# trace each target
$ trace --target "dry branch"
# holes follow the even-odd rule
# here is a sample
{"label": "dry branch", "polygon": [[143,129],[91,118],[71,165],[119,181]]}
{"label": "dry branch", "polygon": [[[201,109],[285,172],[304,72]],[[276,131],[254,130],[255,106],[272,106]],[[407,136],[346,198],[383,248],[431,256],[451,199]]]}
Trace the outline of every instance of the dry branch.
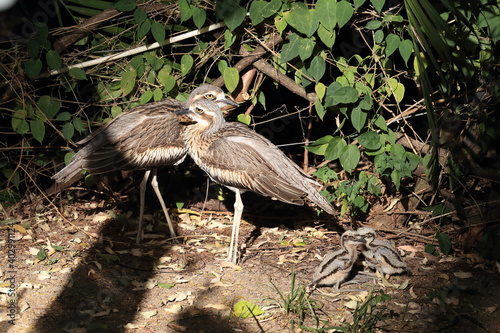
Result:
{"label": "dry branch", "polygon": [[[265,46],[259,46],[253,51],[245,56],[232,67],[235,68],[240,72],[244,70],[254,62],[258,60],[262,56],[269,52],[265,49],[271,49],[277,45],[282,43],[283,39],[277,34],[272,34],[269,38]],[[222,75],[214,81],[211,83],[217,86],[221,88],[224,83],[224,79]]]}
{"label": "dry branch", "polygon": [[267,75],[280,84],[292,92],[314,103],[317,99],[316,93],[307,93],[305,89],[299,85],[295,83],[295,81],[277,70],[273,66],[262,59],[261,59],[253,63],[253,66],[263,73]]}
{"label": "dry branch", "polygon": [[84,68],[112,61],[133,55],[156,49],[162,46],[170,44],[186,39],[203,34],[207,32],[215,30],[221,28],[225,26],[224,22],[221,22],[214,24],[176,36],[168,38],[161,44],[157,42],[147,45],[145,45],[131,49],[115,54],[84,62],[65,67],[58,70],[49,71],[49,75],[55,75],[67,72],[73,68]]}
{"label": "dry branch", "polygon": [[[58,39],[54,44],[54,50],[58,53],[60,53],[73,44],[103,24],[116,17],[121,15],[123,13],[113,8],[108,8],[101,13],[89,18],[80,24],[67,29],[71,31],[71,33],[65,35]],[[139,5],[146,13],[152,12],[168,11],[170,12],[166,15],[170,17],[174,15],[177,10],[175,6],[162,4],[145,4]]]}

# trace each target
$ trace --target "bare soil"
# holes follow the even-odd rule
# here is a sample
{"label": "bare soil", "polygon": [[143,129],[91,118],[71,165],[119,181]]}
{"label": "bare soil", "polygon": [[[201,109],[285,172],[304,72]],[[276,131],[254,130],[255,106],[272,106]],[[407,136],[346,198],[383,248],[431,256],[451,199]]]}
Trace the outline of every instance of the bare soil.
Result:
{"label": "bare soil", "polygon": [[[281,206],[278,217],[263,212],[244,216],[249,223],[242,222],[240,244],[245,244],[242,257],[237,267],[224,261],[230,235],[232,212],[217,204],[207,206],[200,217],[198,206],[173,214],[179,236],[176,243],[165,236],[167,228],[159,211],[148,217],[144,242],[139,246],[134,243],[138,209],[134,206],[124,209],[112,203],[91,198],[71,200],[60,199],[55,206],[33,202],[5,210],[6,219],[2,225],[0,247],[0,299],[1,303],[0,332],[205,332],[306,332],[297,314],[285,312],[278,290],[284,295],[290,294],[293,271],[296,277],[296,286],[303,287],[309,283],[312,273],[325,253],[340,246],[338,224],[327,217],[317,218],[313,211],[305,207]],[[449,256],[433,256],[424,252],[425,240],[432,231],[399,229],[380,223],[380,217],[370,217],[366,224],[376,228],[380,236],[396,243],[411,268],[412,275],[393,276],[386,280],[353,274],[358,283],[344,284],[339,294],[329,287],[317,290],[310,297],[318,307],[315,315],[306,315],[303,325],[321,332],[321,328],[341,326],[360,318],[353,314],[354,302],[362,302],[369,293],[380,294],[380,290],[392,297],[389,301],[377,305],[373,311],[385,318],[376,322],[376,332],[500,332],[500,292],[499,265],[485,260],[473,252],[466,253],[457,249]],[[237,318],[233,311],[234,305],[242,300],[254,303],[265,311],[257,317]],[[362,323],[356,332],[364,332],[367,326]],[[255,207],[249,207],[246,212],[256,212]]]}

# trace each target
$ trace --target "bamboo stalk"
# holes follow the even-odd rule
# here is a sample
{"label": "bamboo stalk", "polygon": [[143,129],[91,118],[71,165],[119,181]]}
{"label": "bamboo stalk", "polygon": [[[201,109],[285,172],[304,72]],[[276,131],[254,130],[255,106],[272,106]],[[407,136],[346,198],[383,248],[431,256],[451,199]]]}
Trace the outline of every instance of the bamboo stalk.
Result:
{"label": "bamboo stalk", "polygon": [[225,26],[225,22],[220,22],[211,25],[176,36],[168,38],[161,44],[157,42],[147,45],[142,46],[122,52],[92,60],[87,61],[62,68],[58,70],[54,70],[49,72],[49,76],[55,75],[67,72],[73,68],[84,68],[101,64],[144,52],[159,48],[159,47],[177,42],[193,37],[221,28]]}

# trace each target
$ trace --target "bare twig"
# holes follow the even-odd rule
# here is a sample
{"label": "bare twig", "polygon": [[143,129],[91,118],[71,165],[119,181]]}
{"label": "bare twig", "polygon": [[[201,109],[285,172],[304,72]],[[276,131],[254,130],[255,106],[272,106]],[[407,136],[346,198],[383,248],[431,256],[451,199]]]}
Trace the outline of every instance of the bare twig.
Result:
{"label": "bare twig", "polygon": [[278,83],[282,85],[289,90],[297,95],[306,99],[314,103],[317,99],[317,95],[314,93],[307,93],[305,89],[301,86],[295,83],[295,81],[277,70],[273,66],[262,59],[261,59],[253,63],[253,66],[262,72],[270,77]]}
{"label": "bare twig", "polygon": [[[240,72],[242,71],[256,61],[262,56],[266,54],[267,52],[266,48],[270,49],[279,44],[283,42],[283,39],[277,34],[272,34],[264,45],[265,47],[261,45],[255,48],[255,50],[250,53],[243,58],[232,67],[235,68]],[[220,87],[224,84],[224,80],[223,75],[219,77],[211,83]]]}

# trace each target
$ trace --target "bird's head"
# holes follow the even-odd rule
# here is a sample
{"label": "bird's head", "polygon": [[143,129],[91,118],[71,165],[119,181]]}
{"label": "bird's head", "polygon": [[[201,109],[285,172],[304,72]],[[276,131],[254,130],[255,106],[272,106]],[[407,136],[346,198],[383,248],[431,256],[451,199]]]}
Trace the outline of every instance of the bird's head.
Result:
{"label": "bird's head", "polygon": [[349,230],[342,234],[341,239],[341,244],[344,245],[352,245],[356,246],[357,245],[361,245],[366,243],[366,240],[357,233],[356,231]]}
{"label": "bird's head", "polygon": [[369,227],[362,227],[357,230],[358,235],[364,239],[366,239],[365,240],[367,244],[371,244],[372,241],[376,239],[376,234],[375,230]]}
{"label": "bird's head", "polygon": [[191,123],[195,123],[207,127],[214,128],[218,128],[220,124],[224,124],[224,119],[220,107],[214,102],[210,100],[204,99],[200,99],[193,102],[187,107],[174,112],[177,116],[182,117],[188,117],[191,119]]}
{"label": "bird's head", "polygon": [[226,96],[222,89],[216,86],[209,84],[204,84],[193,90],[185,104],[188,107],[195,102],[203,99],[215,102],[221,109],[227,106],[232,106],[236,107],[240,105]]}

